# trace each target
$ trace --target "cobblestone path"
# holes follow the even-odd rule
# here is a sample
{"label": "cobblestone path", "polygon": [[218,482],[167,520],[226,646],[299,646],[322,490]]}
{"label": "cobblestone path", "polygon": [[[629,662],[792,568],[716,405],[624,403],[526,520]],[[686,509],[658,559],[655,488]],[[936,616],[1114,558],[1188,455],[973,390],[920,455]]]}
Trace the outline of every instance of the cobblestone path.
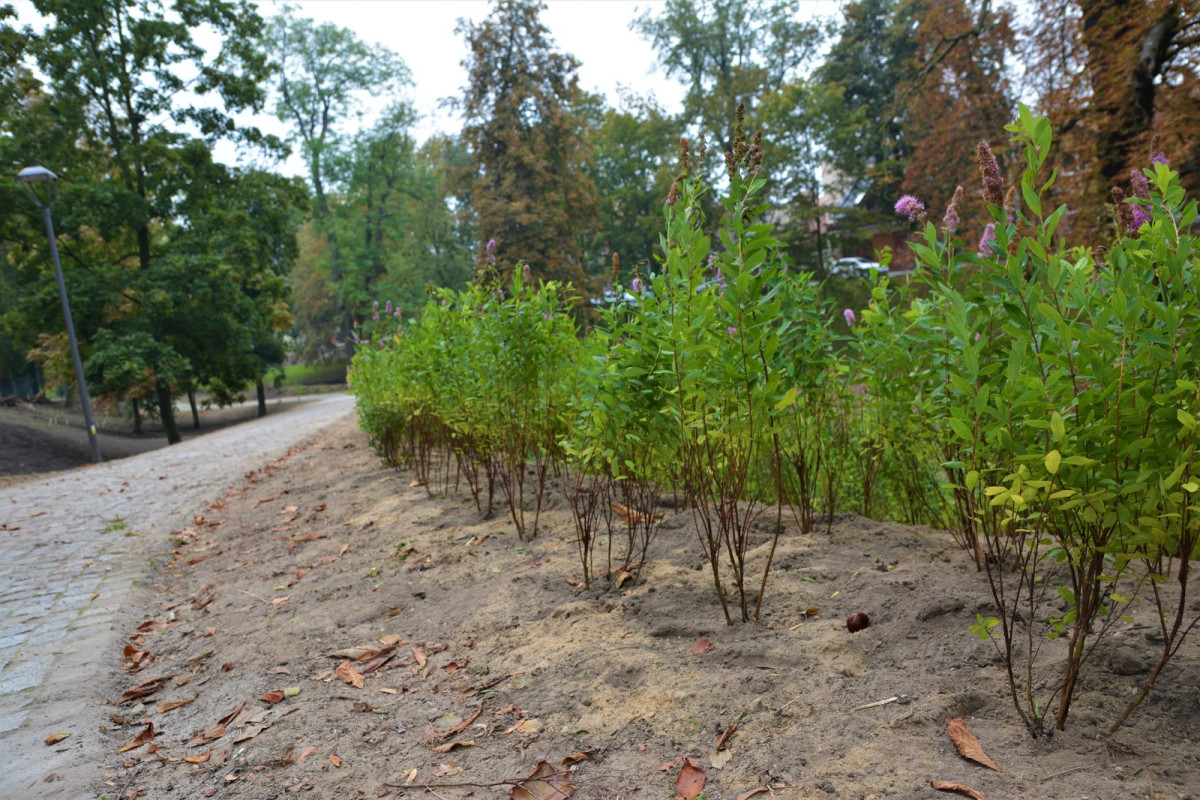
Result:
{"label": "cobblestone path", "polygon": [[[141,621],[134,601],[140,580],[150,561],[170,553],[169,531],[180,529],[250,471],[354,410],[352,396],[334,395],[308,401],[281,413],[127,459],[55,474],[0,489],[0,754],[0,798],[95,798],[100,765],[112,757],[100,747],[99,729],[110,711],[106,695],[125,635]],[[53,732],[72,733],[71,737],[48,747],[43,740]],[[119,787],[107,796],[117,798]]]}

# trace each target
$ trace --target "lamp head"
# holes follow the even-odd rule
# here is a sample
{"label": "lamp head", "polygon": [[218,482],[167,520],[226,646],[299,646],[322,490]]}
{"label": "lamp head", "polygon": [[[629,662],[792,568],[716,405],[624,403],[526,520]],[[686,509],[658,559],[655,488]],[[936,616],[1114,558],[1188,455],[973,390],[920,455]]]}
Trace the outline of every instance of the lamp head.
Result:
{"label": "lamp head", "polygon": [[18,174],[17,178],[21,183],[29,185],[57,181],[58,176],[53,172],[40,165],[35,165],[21,170]]}
{"label": "lamp head", "polygon": [[58,177],[55,173],[40,165],[35,165],[21,170],[17,176],[18,181],[25,186],[26,191],[34,205],[41,209],[47,209],[54,204],[56,197],[55,189]]}

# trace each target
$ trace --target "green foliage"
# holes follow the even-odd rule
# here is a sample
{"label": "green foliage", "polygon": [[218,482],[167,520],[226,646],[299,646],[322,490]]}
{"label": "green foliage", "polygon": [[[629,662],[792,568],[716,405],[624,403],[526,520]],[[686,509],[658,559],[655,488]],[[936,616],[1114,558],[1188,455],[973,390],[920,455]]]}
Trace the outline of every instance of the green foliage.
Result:
{"label": "green foliage", "polygon": [[[932,303],[939,311],[921,318],[933,357],[927,368],[944,375],[928,414],[939,426],[961,531],[977,552],[996,599],[1003,653],[1009,666],[1009,688],[1019,713],[1033,735],[1040,734],[1053,697],[1059,702],[1053,723],[1062,729],[1093,637],[1103,635],[1129,601],[1122,585],[1156,580],[1168,558],[1186,564],[1196,557],[1200,525],[1192,499],[1199,364],[1190,331],[1200,325],[1194,281],[1195,237],[1188,232],[1196,217],[1196,202],[1186,200],[1175,173],[1162,163],[1147,171],[1154,197],[1138,201],[1154,218],[1116,241],[1100,263],[1084,248],[1066,248],[1053,237],[1066,208],[1045,208],[1040,200],[1055,178],[1044,174],[1051,143],[1051,125],[1022,107],[1018,122],[1007,127],[1026,158],[1020,185],[1023,212],[991,207],[996,235],[989,254],[973,266],[929,225],[922,244],[912,245],[933,288]],[[1032,635],[1068,638],[1066,668],[1050,697],[1037,698],[1030,677],[1037,650],[1024,652],[1029,670],[1015,668],[1014,642]],[[1064,615],[1047,614],[1042,605],[1055,589],[1067,607]]]}

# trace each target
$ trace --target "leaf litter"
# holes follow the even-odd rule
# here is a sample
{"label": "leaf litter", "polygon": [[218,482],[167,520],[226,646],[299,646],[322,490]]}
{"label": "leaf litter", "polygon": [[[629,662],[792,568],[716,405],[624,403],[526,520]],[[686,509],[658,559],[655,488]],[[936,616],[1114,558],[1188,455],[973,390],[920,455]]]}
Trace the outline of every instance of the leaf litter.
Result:
{"label": "leaf litter", "polygon": [[[240,765],[226,791],[236,800],[345,786],[375,797],[387,770],[399,781],[415,767],[424,780],[487,781],[527,773],[495,761],[508,751],[558,764],[553,755],[596,747],[598,767],[586,759],[561,780],[583,796],[623,796],[637,789],[670,797],[681,759],[661,777],[653,765],[672,758],[731,758],[725,769],[707,774],[701,795],[744,800],[776,793],[816,793],[806,773],[821,770],[847,791],[878,792],[853,743],[871,735],[870,758],[884,759],[907,777],[943,733],[924,732],[923,719],[945,719],[987,671],[947,671],[970,645],[952,644],[943,658],[927,642],[958,635],[954,615],[917,619],[925,604],[947,594],[977,598],[956,553],[942,534],[921,531],[922,543],[902,527],[838,518],[827,535],[780,540],[779,563],[798,572],[774,572],[762,632],[749,626],[724,633],[718,657],[689,658],[689,648],[719,623],[720,608],[704,599],[712,577],[693,568],[695,534],[686,512],[668,514],[646,564],[616,592],[617,569],[577,596],[567,581],[579,575],[567,552],[543,549],[571,541],[548,511],[546,533],[521,553],[510,553],[516,537],[499,519],[481,526],[468,509],[461,527],[432,528],[414,521],[444,500],[423,497],[399,513],[372,510],[353,469],[281,467],[301,508],[312,508],[317,492],[354,499],[353,526],[341,525],[351,510],[331,501],[333,522],[297,525],[290,534],[325,533],[303,545],[249,534],[269,529],[244,510],[267,487],[230,495],[224,525],[202,531],[222,553],[188,568],[189,544],[174,559],[183,579],[161,575],[178,606],[176,617],[152,608],[135,649],[185,669],[164,684],[188,680],[200,699],[154,722],[166,729],[138,758],[170,758],[171,745],[214,730],[213,719],[243,699],[251,702],[224,721],[226,738],[191,748],[177,769],[212,771],[246,748],[257,748],[260,774]],[[444,733],[461,725],[486,697],[489,705],[467,726],[473,746],[435,739],[402,766],[384,759],[382,753],[418,744],[431,711],[455,699],[459,714],[436,725]],[[830,576],[857,571],[868,539],[872,556],[900,566],[828,601]],[[308,569],[284,612],[247,604],[238,587],[265,594],[300,573]],[[755,723],[785,706],[775,725],[729,725],[748,702],[711,682],[713,671],[753,692]],[[353,714],[356,692],[333,672],[343,660],[373,683],[372,713]],[[740,774],[767,756],[782,763],[804,756],[810,769],[790,768],[798,782]],[[399,537],[434,558],[420,572],[402,573],[403,565],[386,559]],[[881,688],[915,698],[907,708],[885,707],[846,720],[843,709],[881,697]],[[303,689],[302,701],[264,707],[259,698],[283,688],[264,674],[275,669]],[[858,608],[875,618],[870,641],[849,641],[839,620]],[[168,797],[167,780],[179,781],[179,797],[201,796],[165,764],[161,779],[147,776],[145,795]],[[379,468],[350,423],[338,434],[359,449],[358,475]],[[494,563],[513,587],[512,599],[494,593],[485,579]],[[919,653],[923,670],[890,670],[886,664],[901,653]],[[1062,764],[1021,746],[1021,756],[1051,775]],[[925,563],[952,560],[956,569],[938,570],[938,588],[924,580]],[[894,581],[911,581],[918,603],[900,605]],[[326,669],[321,655],[359,641],[362,651],[342,654]],[[808,623],[791,631],[800,609],[814,609],[820,603],[830,623],[806,612]],[[367,672],[382,646],[395,645],[399,653]],[[292,716],[251,721],[256,713],[288,709]],[[433,657],[439,638],[454,648],[443,662]],[[527,710],[497,718],[484,711],[518,705]],[[1006,711],[996,700],[978,717],[995,719]],[[115,729],[113,749],[130,741],[130,729]],[[1110,796],[1095,781],[1102,768],[1089,775],[1092,796]],[[387,509],[389,486],[380,485],[376,508]],[[519,574],[519,568],[553,554],[537,571]],[[837,675],[837,693],[821,685],[823,675]],[[861,776],[848,783],[835,770],[857,769]],[[262,628],[263,612],[278,614],[271,628]],[[192,662],[202,641],[215,650]],[[140,705],[124,716],[142,726]],[[200,640],[212,622],[221,635]],[[238,665],[229,673],[219,672],[221,662]],[[461,542],[481,540],[465,552]],[[322,561],[342,551],[342,561]]]}

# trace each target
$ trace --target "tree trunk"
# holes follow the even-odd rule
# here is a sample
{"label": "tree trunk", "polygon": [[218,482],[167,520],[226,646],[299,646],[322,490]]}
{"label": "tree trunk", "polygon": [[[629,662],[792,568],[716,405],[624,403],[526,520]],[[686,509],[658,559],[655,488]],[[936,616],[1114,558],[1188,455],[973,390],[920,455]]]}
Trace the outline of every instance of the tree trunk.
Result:
{"label": "tree trunk", "polygon": [[197,406],[194,388],[188,387],[187,391],[193,422],[193,429],[200,429],[200,423]]}
{"label": "tree trunk", "polygon": [[1127,0],[1080,0],[1082,36],[1088,51],[1087,66],[1091,87],[1096,150],[1093,171],[1092,194],[1107,198],[1113,184],[1122,180],[1128,167],[1141,162],[1148,166],[1149,152],[1140,160],[1135,158],[1137,147],[1145,145],[1145,138],[1153,128],[1155,81],[1164,68],[1168,49],[1179,28],[1179,9],[1171,2],[1154,15],[1144,2],[1131,3]]}
{"label": "tree trunk", "polygon": [[142,417],[138,398],[131,398],[133,421],[133,432],[135,435],[139,435],[143,433],[142,426]]}
{"label": "tree trunk", "polygon": [[175,421],[172,395],[168,384],[159,378],[156,382],[156,391],[160,415],[169,444],[181,443],[182,439]]}
{"label": "tree trunk", "polygon": [[257,391],[258,407],[258,417],[260,418],[267,415],[267,410],[265,394],[265,389],[261,375],[257,381],[256,387]]}

